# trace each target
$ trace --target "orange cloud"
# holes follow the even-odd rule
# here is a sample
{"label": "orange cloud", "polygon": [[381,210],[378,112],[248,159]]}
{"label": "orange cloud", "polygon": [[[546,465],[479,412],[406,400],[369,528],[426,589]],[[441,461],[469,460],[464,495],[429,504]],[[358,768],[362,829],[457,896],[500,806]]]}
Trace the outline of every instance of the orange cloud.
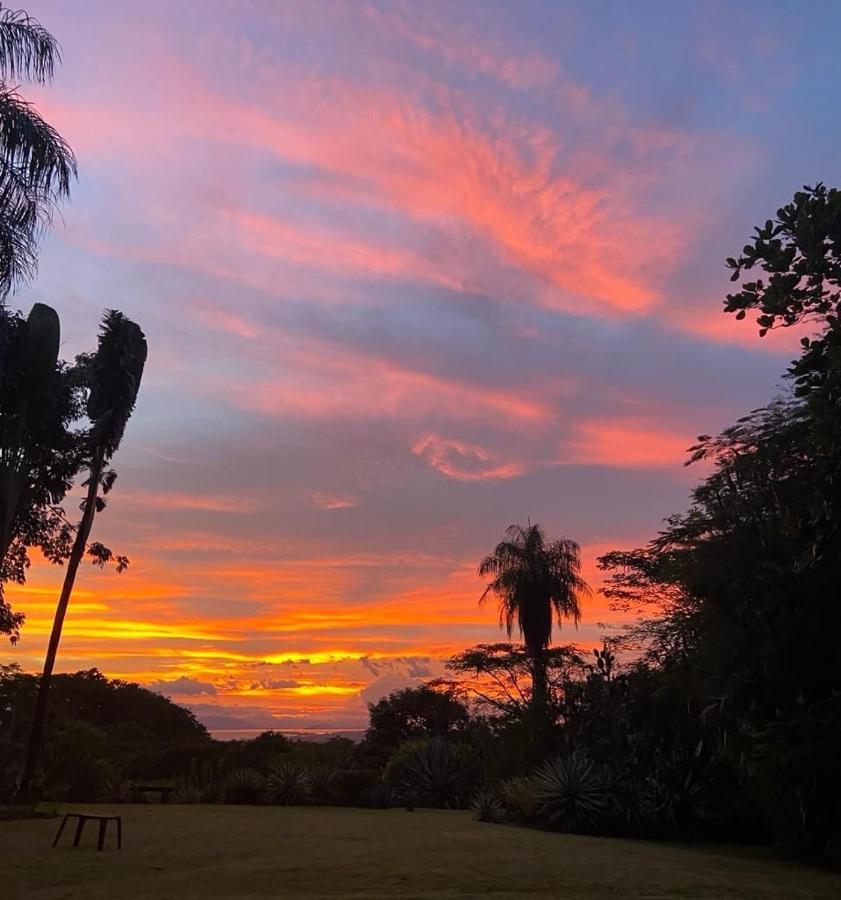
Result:
{"label": "orange cloud", "polygon": [[[473,642],[498,639],[495,616],[477,605],[482,584],[475,571],[475,561],[386,552],[279,559],[244,557],[234,566],[208,565],[189,559],[176,569],[151,564],[117,578],[89,568],[80,573],[80,589],[70,607],[62,644],[61,665],[64,670],[99,665],[111,676],[138,680],[161,690],[174,683],[174,691],[207,709],[249,709],[303,724],[322,720],[362,727],[367,718],[361,695],[383,670],[395,673],[396,683],[416,683],[420,673],[443,674],[443,660]],[[38,668],[52,617],[50,578],[57,580],[57,570],[38,566],[29,585],[22,589],[12,586],[12,599],[30,614],[17,655],[28,669]],[[203,602],[200,615],[186,613],[186,584],[209,596],[226,597],[226,604],[210,608]],[[362,582],[375,572],[379,581],[389,569],[394,574],[363,599],[351,599]],[[585,647],[598,643],[598,636],[564,628],[558,640],[573,640]],[[585,605],[585,623],[603,616],[607,607],[597,595]],[[602,548],[583,548],[586,577],[596,584],[595,553]],[[313,585],[317,585],[317,605],[313,601]],[[411,661],[422,657],[421,667]]]}

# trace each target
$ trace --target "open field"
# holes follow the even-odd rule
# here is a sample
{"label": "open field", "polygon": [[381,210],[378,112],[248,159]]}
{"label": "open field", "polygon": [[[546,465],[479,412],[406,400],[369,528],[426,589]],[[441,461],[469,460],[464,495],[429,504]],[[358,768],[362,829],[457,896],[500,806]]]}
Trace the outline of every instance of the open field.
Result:
{"label": "open field", "polygon": [[477,823],[468,812],[259,807],[130,805],[89,808],[123,816],[123,851],[112,849],[113,832],[106,852],[96,852],[94,824],[88,823],[81,848],[72,849],[72,829],[68,825],[58,849],[49,847],[60,820],[48,819],[0,822],[1,895],[12,900],[51,898],[319,897],[342,896],[365,898],[523,897],[566,898],[682,898],[792,900],[841,897],[841,876],[771,860],[753,852],[544,833],[523,828]]}

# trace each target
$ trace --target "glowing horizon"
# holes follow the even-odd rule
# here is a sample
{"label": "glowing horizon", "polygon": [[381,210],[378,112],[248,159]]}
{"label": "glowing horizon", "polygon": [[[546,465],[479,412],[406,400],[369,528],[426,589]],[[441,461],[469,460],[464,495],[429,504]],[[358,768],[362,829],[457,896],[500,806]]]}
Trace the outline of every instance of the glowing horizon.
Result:
{"label": "glowing horizon", "polygon": [[[71,203],[44,243],[39,278],[10,304],[51,303],[62,316],[64,357],[92,347],[102,308],[117,306],[143,326],[151,349],[139,404],[114,465],[120,477],[92,536],[132,559],[123,576],[84,566],[70,608],[58,659],[61,672],[91,667],[152,686],[189,705],[213,730],[364,728],[367,700],[441,674],[445,657],[475,643],[502,640],[492,608],[479,609],[478,563],[512,522],[538,521],[550,534],[580,541],[587,578],[598,586],[597,555],[646,542],[666,515],[684,508],[698,472],[682,469],[686,447],[771,398],[797,342],[795,334],[756,335],[756,328],[720,312],[729,285],[723,260],[805,181],[841,182],[834,140],[799,140],[831,93],[833,8],[813,27],[782,4],[756,15],[717,3],[638,10],[626,5],[372,2],[205,4],[200,21],[190,3],[67,5],[45,0],[27,9],[62,41],[64,62],[54,83],[25,94],[76,149],[81,170]],[[36,672],[41,665],[62,572],[36,560],[26,587],[8,586],[11,605],[28,615],[20,643],[5,656]],[[596,593],[578,631],[566,626],[556,638],[590,648],[623,622]]]}

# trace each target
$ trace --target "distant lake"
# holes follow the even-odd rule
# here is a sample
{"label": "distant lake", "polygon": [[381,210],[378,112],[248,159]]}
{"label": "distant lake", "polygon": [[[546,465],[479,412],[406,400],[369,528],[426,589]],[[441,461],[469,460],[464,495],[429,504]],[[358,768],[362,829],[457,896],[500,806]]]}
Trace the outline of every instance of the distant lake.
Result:
{"label": "distant lake", "polygon": [[[285,730],[281,732],[285,737],[319,742],[326,741],[334,737],[343,737],[359,741],[364,733],[363,729],[343,731],[322,731],[311,729],[299,729],[297,730]],[[266,728],[260,729],[210,729],[210,735],[218,741],[233,740],[245,740],[253,738],[265,732]]]}

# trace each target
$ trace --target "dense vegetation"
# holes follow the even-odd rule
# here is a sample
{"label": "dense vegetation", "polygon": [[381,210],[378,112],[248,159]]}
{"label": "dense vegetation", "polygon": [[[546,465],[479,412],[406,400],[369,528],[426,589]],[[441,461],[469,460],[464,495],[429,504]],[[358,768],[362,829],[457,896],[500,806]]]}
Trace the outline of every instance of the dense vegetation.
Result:
{"label": "dense vegetation", "polygon": [[[815,330],[790,368],[791,389],[715,437],[701,436],[689,460],[712,463],[687,512],[667,518],[663,531],[644,548],[608,553],[599,561],[607,576],[606,592],[618,609],[638,611],[638,625],[588,655],[571,645],[550,647],[552,617],[577,619],[583,592],[575,542],[550,540],[537,525],[513,526],[479,570],[491,579],[485,594],[499,598],[501,625],[520,628],[525,643],[478,645],[451,659],[449,678],[393,694],[370,707],[370,727],[360,745],[339,738],[322,745],[293,742],[271,732],[251,741],[215,743],[189,713],[135,685],[109,681],[95,671],[59,677],[40,780],[48,796],[124,797],[131,780],[169,779],[183,802],[211,801],[474,807],[480,820],[515,821],[570,831],[617,835],[768,842],[807,859],[839,862],[841,825],[841,676],[833,663],[830,638],[840,627],[838,559],[841,554],[841,259],[841,195],[820,185],[799,193],[729,264],[737,280],[755,266],[769,278],[743,282],[725,306],[740,317],[755,308],[761,330],[810,322]],[[16,714],[4,750],[12,761],[30,716],[36,680],[9,668],[3,672],[1,702]],[[7,787],[16,770],[5,764]]]}
{"label": "dense vegetation", "polygon": [[[32,548],[67,568],[41,679],[6,666],[0,670],[0,792],[11,795],[37,784],[40,793],[59,799],[131,799],[131,782],[169,778],[183,802],[356,803],[378,806],[474,807],[480,820],[522,822],[568,831],[635,836],[772,842],[787,854],[841,864],[841,677],[832,648],[841,618],[841,193],[821,184],[803,189],[727,263],[737,290],[726,297],[725,310],[742,320],[755,311],[760,338],[774,328],[810,328],[781,395],[716,436],[700,436],[689,462],[707,461],[709,473],[693,492],[690,509],[667,519],[661,533],[642,548],[610,552],[599,560],[615,607],[639,614],[636,626],[587,656],[572,645],[551,648],[553,622],[578,621],[587,586],[581,578],[578,545],[569,538],[550,539],[537,524],[513,525],[479,567],[510,639],[518,628],[524,644],[487,644],[467,649],[450,660],[450,678],[391,695],[370,707],[370,728],[358,747],[341,738],[319,745],[290,741],[275,733],[225,745],[213,740],[189,712],[139,686],[105,678],[95,670],[53,677],[64,615],[82,557],[125,567],[127,560],[88,538],[117,476],[110,465],[135,404],[147,353],[141,329],[117,311],[106,312],[96,353],[61,362],[58,314],[40,303],[25,317],[3,303],[7,290],[34,271],[39,230],[68,191],[76,166],[71,150],[7,82],[48,80],[59,57],[56,42],[38,23],[22,14],[0,9],[0,632],[15,641],[25,618],[3,598],[3,583],[24,581]],[[74,480],[85,475],[86,496],[79,523],[68,521],[62,503]]]}

